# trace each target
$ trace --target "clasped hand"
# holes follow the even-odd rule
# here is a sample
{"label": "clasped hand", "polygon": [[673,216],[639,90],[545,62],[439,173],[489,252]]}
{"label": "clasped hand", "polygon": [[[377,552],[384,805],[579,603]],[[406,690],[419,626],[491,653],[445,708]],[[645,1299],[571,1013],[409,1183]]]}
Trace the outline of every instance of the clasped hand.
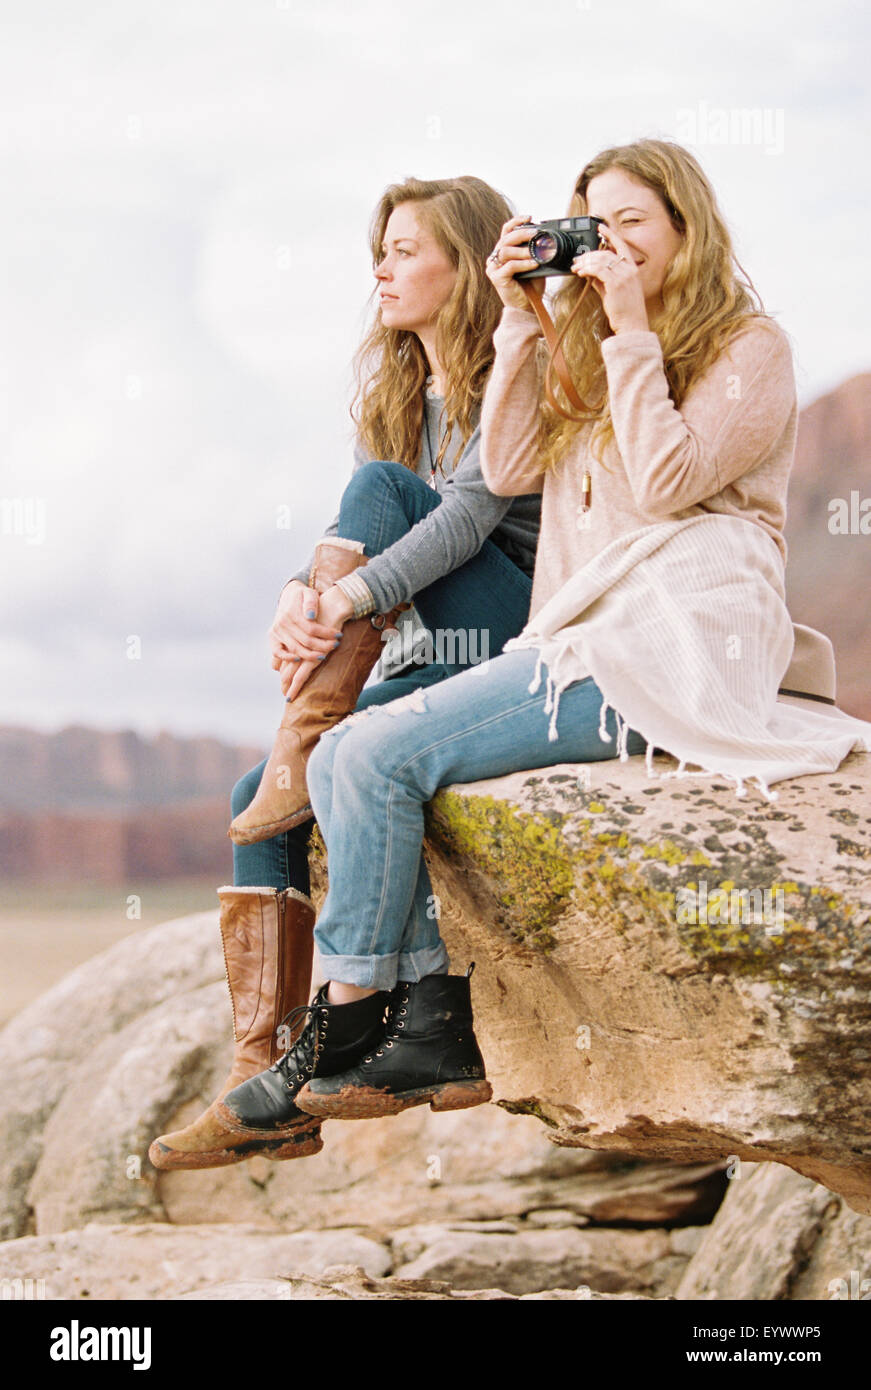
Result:
{"label": "clasped hand", "polygon": [[293,700],[312,673],[340,643],[342,636],[342,627],[354,611],[351,601],[339,587],[333,586],[322,595],[294,579],[282,591],[275,617],[268,634],[272,668],[279,672],[282,691],[287,699]]}

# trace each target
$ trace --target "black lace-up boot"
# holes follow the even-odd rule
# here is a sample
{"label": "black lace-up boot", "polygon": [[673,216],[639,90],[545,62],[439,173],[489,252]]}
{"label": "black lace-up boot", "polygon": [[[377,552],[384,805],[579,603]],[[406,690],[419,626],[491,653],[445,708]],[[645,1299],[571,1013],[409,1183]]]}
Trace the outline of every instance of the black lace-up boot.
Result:
{"label": "black lace-up boot", "polygon": [[244,1140],[261,1136],[267,1140],[311,1125],[311,1117],[300,1111],[294,1101],[298,1091],[312,1077],[344,1070],[360,1059],[377,1041],[383,1030],[385,1010],[390,1000],[389,992],[381,991],[346,1004],[336,1005],[327,1003],[327,986],[322,986],[311,1004],[293,1011],[287,1021],[291,1029],[305,1016],[305,1025],[297,1040],[275,1064],[228,1092],[220,1104],[224,1121]]}
{"label": "black lace-up boot", "polygon": [[461,1109],[488,1102],[493,1090],[486,1078],[483,1059],[474,1034],[470,994],[471,965],[465,976],[431,975],[417,982],[399,982],[392,993],[386,1024],[376,1044],[354,1067],[327,1075],[320,1072],[300,1090],[295,1100],[299,1108],[313,1116],[350,1119],[391,1115],[428,1102],[434,1111]]}

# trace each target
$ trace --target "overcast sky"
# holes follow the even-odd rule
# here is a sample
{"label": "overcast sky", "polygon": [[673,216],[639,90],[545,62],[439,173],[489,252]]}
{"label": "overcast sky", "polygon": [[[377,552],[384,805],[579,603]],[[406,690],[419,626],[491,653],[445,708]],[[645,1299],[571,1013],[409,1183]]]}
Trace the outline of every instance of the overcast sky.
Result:
{"label": "overcast sky", "polygon": [[794,341],[802,404],[871,364],[869,343],[868,10],[859,0],[736,0],[714,6],[690,0],[554,0],[540,7],[523,0],[374,0],[68,0],[24,5],[3,0],[0,42],[0,166],[3,194],[0,342],[0,603],[3,667],[0,721],[51,729],[72,722],[270,742],[281,699],[264,639],[283,580],[306,560],[350,472],[349,362],[365,321],[372,280],[366,239],[369,216],[385,185],[405,176],[480,175],[537,218],[563,213],[577,171],[601,147],[652,134],[692,146],[712,179],[749,274]]}

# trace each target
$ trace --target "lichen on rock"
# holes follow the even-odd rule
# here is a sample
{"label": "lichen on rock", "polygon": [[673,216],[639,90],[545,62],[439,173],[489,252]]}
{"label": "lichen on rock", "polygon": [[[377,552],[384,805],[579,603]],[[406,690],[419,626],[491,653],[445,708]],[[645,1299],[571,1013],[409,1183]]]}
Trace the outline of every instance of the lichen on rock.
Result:
{"label": "lichen on rock", "polygon": [[649,1157],[777,1159],[845,1196],[858,1212],[871,1211],[871,1143],[866,1126],[871,1100],[871,896],[865,859],[871,852],[871,757],[853,753],[838,772],[781,783],[778,801],[740,800],[718,779],[648,779],[643,759],[542,770],[441,789],[428,809],[427,832],[434,883],[444,907],[442,925],[454,953],[476,957],[476,1016],[499,1103],[517,1113],[535,1114],[551,1127],[558,1142],[627,1150]]}

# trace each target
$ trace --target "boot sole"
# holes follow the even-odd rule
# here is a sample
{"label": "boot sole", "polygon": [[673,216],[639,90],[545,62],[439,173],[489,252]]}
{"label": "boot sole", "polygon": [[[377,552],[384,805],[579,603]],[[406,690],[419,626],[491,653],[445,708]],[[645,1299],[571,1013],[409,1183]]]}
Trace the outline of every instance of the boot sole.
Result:
{"label": "boot sole", "polygon": [[403,1111],[428,1102],[434,1112],[464,1109],[489,1102],[492,1097],[492,1086],[486,1079],[468,1082],[453,1082],[392,1094],[374,1088],[346,1087],[338,1092],[325,1096],[310,1092],[307,1085],[295,1099],[295,1104],[301,1109],[320,1118],[355,1119],[373,1118],[397,1114]]}
{"label": "boot sole", "polygon": [[308,803],[305,807],[289,816],[267,824],[250,828],[235,828],[232,823],[227,833],[233,844],[245,845],[271,838],[309,820],[314,818],[313,808]]}
{"label": "boot sole", "polygon": [[319,1128],[301,1130],[298,1137],[285,1135],[271,1140],[256,1139],[238,1145],[217,1150],[193,1151],[172,1150],[155,1139],[149,1149],[149,1158],[153,1166],[161,1171],[192,1170],[228,1166],[259,1155],[274,1160],[288,1160],[318,1154],[324,1148]]}

